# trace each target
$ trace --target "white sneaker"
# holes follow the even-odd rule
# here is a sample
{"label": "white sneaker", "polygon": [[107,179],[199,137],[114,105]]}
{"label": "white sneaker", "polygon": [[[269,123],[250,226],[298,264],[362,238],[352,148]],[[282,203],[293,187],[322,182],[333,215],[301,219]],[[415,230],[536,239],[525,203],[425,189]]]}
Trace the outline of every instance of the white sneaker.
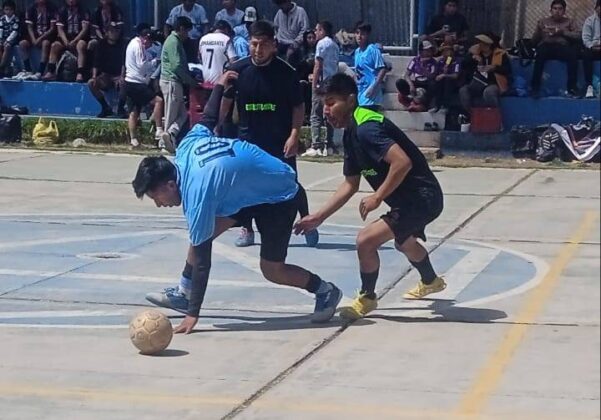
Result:
{"label": "white sneaker", "polygon": [[32,73],[30,73],[26,71],[21,71],[16,75],[11,78],[14,80],[24,80]]}
{"label": "white sneaker", "polygon": [[[164,149],[165,149],[170,153],[175,154],[176,150],[175,142],[174,141],[173,136],[168,132],[166,131],[161,134],[159,141],[159,148]],[[162,147],[161,145],[162,142]]]}
{"label": "white sneaker", "polygon": [[323,156],[321,150],[317,149],[315,149],[311,147],[312,148],[307,149],[305,153],[302,154],[302,157],[314,157]]}
{"label": "white sneaker", "polygon": [[585,98],[590,99],[595,97],[593,86],[589,85],[586,92]]}
{"label": "white sneaker", "polygon": [[137,148],[141,145],[140,144],[138,140],[134,138],[135,139],[131,139],[130,143],[133,148]]}

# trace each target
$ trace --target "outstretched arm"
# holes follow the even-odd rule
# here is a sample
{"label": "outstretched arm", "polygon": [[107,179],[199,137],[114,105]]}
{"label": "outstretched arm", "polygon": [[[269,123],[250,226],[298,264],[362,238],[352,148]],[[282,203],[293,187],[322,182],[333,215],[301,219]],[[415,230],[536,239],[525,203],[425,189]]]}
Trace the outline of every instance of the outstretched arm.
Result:
{"label": "outstretched arm", "polygon": [[229,87],[238,76],[236,72],[232,71],[228,71],[223,74],[214,87],[211,95],[205,106],[202,124],[206,126],[209,130],[213,131],[216,126],[220,125],[222,118],[220,118],[220,113],[222,105],[222,100],[225,89]]}

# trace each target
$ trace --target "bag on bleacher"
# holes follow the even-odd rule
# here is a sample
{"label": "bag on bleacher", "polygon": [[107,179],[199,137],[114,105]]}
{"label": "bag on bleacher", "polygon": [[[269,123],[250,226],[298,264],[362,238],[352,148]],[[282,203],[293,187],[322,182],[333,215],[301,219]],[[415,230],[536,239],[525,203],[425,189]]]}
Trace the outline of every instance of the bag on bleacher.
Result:
{"label": "bag on bleacher", "polygon": [[0,142],[13,143],[21,141],[22,135],[22,131],[21,118],[17,115],[5,115],[7,116],[0,115]]}
{"label": "bag on bleacher", "polygon": [[516,41],[515,47],[510,51],[510,55],[517,56],[520,60],[520,64],[524,67],[530,65],[532,61],[536,58],[536,49],[531,39],[527,38],[523,38]]}
{"label": "bag on bleacher", "polygon": [[32,138],[35,145],[40,146],[47,146],[58,142],[59,138],[59,131],[55,121],[53,119],[46,124],[41,117],[38,122],[34,127],[32,134]]}
{"label": "bag on bleacher", "polygon": [[57,65],[57,72],[58,80],[65,82],[75,82],[77,75],[77,57],[69,51],[65,51]]}

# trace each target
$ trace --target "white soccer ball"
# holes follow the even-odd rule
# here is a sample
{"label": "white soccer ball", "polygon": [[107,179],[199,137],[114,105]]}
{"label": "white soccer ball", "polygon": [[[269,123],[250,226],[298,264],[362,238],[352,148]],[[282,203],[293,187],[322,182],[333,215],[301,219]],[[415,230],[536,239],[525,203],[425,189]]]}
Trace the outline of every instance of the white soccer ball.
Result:
{"label": "white soccer ball", "polygon": [[148,355],[156,354],[166,349],[169,345],[173,336],[173,331],[171,321],[163,314],[156,310],[146,310],[137,314],[131,321],[129,325],[129,331],[131,340],[134,346],[139,349],[141,354]]}

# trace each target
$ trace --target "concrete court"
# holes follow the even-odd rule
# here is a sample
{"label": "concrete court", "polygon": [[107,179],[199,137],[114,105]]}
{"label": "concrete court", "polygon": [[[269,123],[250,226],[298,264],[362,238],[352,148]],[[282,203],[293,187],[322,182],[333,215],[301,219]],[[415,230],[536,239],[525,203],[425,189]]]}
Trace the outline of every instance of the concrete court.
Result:
{"label": "concrete court", "polygon": [[[141,157],[4,151],[0,151],[0,349],[0,419],[304,419],[592,419],[600,417],[599,173],[595,171],[436,168],[446,194],[446,210],[428,230],[435,266],[446,275],[449,288],[431,300],[406,303],[400,295],[418,279],[401,256],[388,245],[382,250],[383,267],[379,284],[380,309],[367,319],[347,327],[338,320],[323,326],[310,325],[306,315],[312,311],[312,298],[304,293],[271,285],[258,275],[258,247],[241,250],[231,246],[236,232],[227,233],[215,246],[212,278],[197,334],[175,337],[168,351],[159,357],[140,356],[130,344],[126,327],[129,317],[145,306],[144,294],[168,286],[178,280],[186,248],[185,224],[178,210],[164,211],[134,197],[129,184]],[[359,286],[353,240],[360,222],[357,198],[323,227],[320,249],[304,248],[302,238],[293,238],[289,261],[300,263],[341,286],[348,301]],[[301,163],[301,178],[308,191],[313,209],[322,204],[340,181],[341,165]],[[178,314],[165,311],[178,324]]]}

